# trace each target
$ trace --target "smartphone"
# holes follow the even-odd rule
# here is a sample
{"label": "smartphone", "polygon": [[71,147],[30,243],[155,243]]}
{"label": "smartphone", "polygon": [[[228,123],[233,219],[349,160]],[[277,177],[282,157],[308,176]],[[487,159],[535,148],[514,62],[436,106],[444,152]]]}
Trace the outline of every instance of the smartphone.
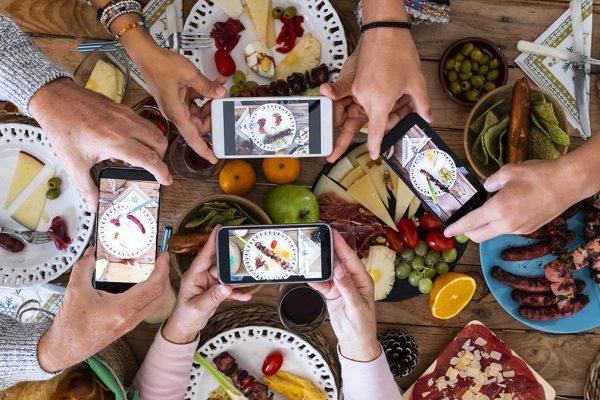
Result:
{"label": "smartphone", "polygon": [[429,124],[416,113],[412,113],[399,122],[384,138],[381,149],[381,156],[395,173],[400,177],[421,201],[424,206],[437,216],[444,225],[449,225],[484,203],[488,196],[487,192],[477,178],[458,158],[438,135]]}
{"label": "smartphone", "polygon": [[217,264],[219,279],[223,284],[253,284],[325,281],[331,278],[333,263],[332,231],[328,224],[321,223],[312,224],[260,225],[229,226],[220,228],[217,234]]}
{"label": "smartphone", "polygon": [[96,264],[93,280],[94,287],[108,292],[117,293],[123,292],[138,283],[146,280],[154,269],[157,250],[158,219],[160,204],[161,187],[152,174],[142,169],[132,168],[105,168],[100,172],[99,183],[99,202],[96,220]]}
{"label": "smartphone", "polygon": [[212,138],[213,151],[218,158],[310,157],[327,156],[331,154],[333,143],[333,115],[331,99],[324,97],[280,97],[246,98],[229,98],[213,100],[211,104]]}

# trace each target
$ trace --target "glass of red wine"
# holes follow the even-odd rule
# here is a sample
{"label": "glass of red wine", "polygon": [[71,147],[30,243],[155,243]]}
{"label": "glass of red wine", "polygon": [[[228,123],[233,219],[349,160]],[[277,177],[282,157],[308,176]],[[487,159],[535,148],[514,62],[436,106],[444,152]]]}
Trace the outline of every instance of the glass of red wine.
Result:
{"label": "glass of red wine", "polygon": [[[187,144],[182,136],[178,136],[173,142],[170,147],[169,153],[171,166],[181,178],[196,180],[203,180],[217,176],[224,164],[224,160],[220,160],[214,165],[200,156]],[[203,137],[208,146],[212,148],[211,137],[208,135]]]}
{"label": "glass of red wine", "polygon": [[325,300],[321,294],[306,284],[281,285],[278,303],[278,314],[282,323],[289,331],[300,334],[304,334],[312,332],[316,330],[321,326],[325,319],[327,310]]}

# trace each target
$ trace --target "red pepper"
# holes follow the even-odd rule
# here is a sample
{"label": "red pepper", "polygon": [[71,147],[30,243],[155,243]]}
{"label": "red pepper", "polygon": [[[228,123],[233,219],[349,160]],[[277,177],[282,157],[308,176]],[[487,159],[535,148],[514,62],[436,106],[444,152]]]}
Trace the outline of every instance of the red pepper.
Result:
{"label": "red pepper", "polygon": [[282,29],[279,35],[276,40],[276,44],[284,45],[275,49],[277,52],[284,53],[288,53],[293,49],[295,45],[296,35],[293,29],[288,25],[283,25]]}
{"label": "red pepper", "polygon": [[271,243],[270,247],[272,248],[270,249],[275,249],[277,245],[277,241],[275,240],[274,239]]}
{"label": "red pepper", "polygon": [[434,215],[430,213],[425,213],[419,218],[420,226],[424,228],[426,230],[430,230],[441,229],[442,225],[439,219]]}
{"label": "red pepper", "polygon": [[419,239],[419,234],[417,228],[414,223],[411,219],[406,218],[399,221],[397,225],[399,232],[400,237],[405,246],[415,249],[418,243]]}
{"label": "red pepper", "polygon": [[426,242],[429,248],[439,251],[446,251],[450,250],[455,247],[455,240],[453,237],[447,238],[444,234],[442,230],[434,230],[428,232],[426,236]]}
{"label": "red pepper", "polygon": [[390,249],[397,253],[403,251],[404,247],[402,240],[398,232],[397,232],[390,228],[386,228],[385,235],[386,240],[388,243]]}

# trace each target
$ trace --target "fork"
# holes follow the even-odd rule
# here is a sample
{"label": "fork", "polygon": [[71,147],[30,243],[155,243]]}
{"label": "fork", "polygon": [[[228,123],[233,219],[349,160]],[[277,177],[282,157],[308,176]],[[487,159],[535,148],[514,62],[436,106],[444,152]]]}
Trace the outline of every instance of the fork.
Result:
{"label": "fork", "polygon": [[0,227],[0,233],[3,233],[11,235],[15,235],[19,237],[23,240],[31,244],[37,245],[38,244],[43,244],[51,242],[52,240],[50,236],[47,232],[35,231],[30,230],[24,231],[18,231],[3,227]]}
{"label": "fork", "polygon": [[[171,34],[165,39],[157,42],[158,45],[164,48],[179,50],[190,50],[211,47],[211,39],[209,34],[200,34],[192,33],[176,32]],[[102,52],[111,52],[123,50],[123,46],[115,41],[106,41],[104,42],[82,43],[77,46],[78,52],[92,52],[98,50]]]}

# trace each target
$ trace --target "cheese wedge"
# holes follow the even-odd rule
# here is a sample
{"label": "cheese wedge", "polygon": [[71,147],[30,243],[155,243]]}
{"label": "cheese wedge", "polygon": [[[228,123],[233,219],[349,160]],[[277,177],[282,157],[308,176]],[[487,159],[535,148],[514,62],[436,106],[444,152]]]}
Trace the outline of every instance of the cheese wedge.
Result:
{"label": "cheese wedge", "polygon": [[391,228],[396,231],[398,230],[394,222],[379,196],[369,176],[365,175],[354,183],[347,191],[353,198]]}
{"label": "cheese wedge", "polygon": [[259,39],[264,45],[268,47],[266,37],[267,39],[267,23],[269,18],[272,18],[270,11],[270,0],[248,0],[247,3],[251,16],[254,26],[256,32]]}
{"label": "cheese wedge", "polygon": [[364,143],[360,145],[351,150],[347,155],[347,157],[349,160],[355,167],[359,165],[357,159],[360,156],[368,152],[367,144],[365,143]]}
{"label": "cheese wedge", "polygon": [[384,171],[381,159],[375,160],[371,160],[370,156],[367,152],[356,159],[364,171],[371,179],[376,189],[378,194],[386,207],[389,208],[389,196],[387,188],[385,184],[384,177]]}
{"label": "cheese wedge", "polygon": [[243,12],[243,8],[240,0],[213,0],[214,3],[221,9],[231,18],[238,19]]}
{"label": "cheese wedge", "polygon": [[334,193],[343,200],[349,203],[357,203],[355,199],[347,193],[345,189],[326,175],[322,175],[316,185],[314,191],[315,196],[318,197],[324,194],[329,193]]}
{"label": "cheese wedge", "polygon": [[274,18],[272,18],[272,4],[270,0],[269,2],[269,6],[267,22],[266,37],[266,44],[268,48],[270,48],[276,44],[276,40]]}
{"label": "cheese wedge", "polygon": [[115,66],[102,60],[98,60],[93,69],[86,83],[85,88],[104,95],[117,103],[121,103],[123,96],[123,86],[125,77],[122,71]]}
{"label": "cheese wedge", "polygon": [[15,221],[31,230],[36,230],[46,202],[47,180],[54,176],[55,172],[53,167],[45,179],[43,179],[35,190],[31,194],[11,216]]}
{"label": "cheese wedge", "polygon": [[8,208],[18,196],[31,182],[40,172],[44,168],[44,163],[25,152],[20,152],[18,156],[17,162],[9,190],[5,201],[4,208]]}
{"label": "cheese wedge", "polygon": [[415,215],[421,204],[421,202],[419,198],[415,196],[414,196],[410,203],[408,211],[408,218],[413,218]]}
{"label": "cheese wedge", "polygon": [[[413,199],[417,199],[416,198],[413,193],[407,185],[402,181],[398,178],[396,193],[395,191],[396,206],[394,215],[395,215],[394,222],[398,223],[402,217],[406,212],[409,208],[412,203]],[[417,203],[420,204],[420,202]]]}
{"label": "cheese wedge", "polygon": [[360,165],[356,167],[355,167],[342,178],[339,183],[345,188],[347,189],[355,182],[360,178],[364,176],[365,176],[365,172]]}
{"label": "cheese wedge", "polygon": [[347,173],[351,171],[355,167],[359,165],[353,165],[347,157],[338,160],[334,166],[331,169],[327,175],[332,179],[338,182],[340,182]]}

